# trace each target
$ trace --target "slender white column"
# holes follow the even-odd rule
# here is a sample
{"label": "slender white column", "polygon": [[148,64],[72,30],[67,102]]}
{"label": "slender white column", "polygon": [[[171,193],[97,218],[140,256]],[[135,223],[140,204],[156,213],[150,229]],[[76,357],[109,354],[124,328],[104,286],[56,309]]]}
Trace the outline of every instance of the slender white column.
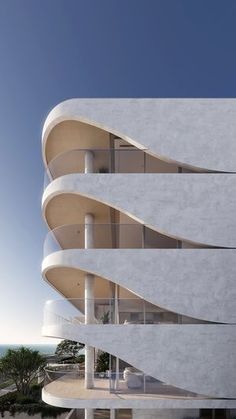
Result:
{"label": "slender white column", "polygon": [[[90,274],[85,274],[85,324],[90,324],[94,322],[94,276]],[[85,388],[94,388],[94,348],[90,346],[86,345],[85,348]],[[85,214],[85,249],[92,248],[94,247],[94,235],[93,231],[94,217],[92,214]],[[85,153],[85,173],[94,173],[94,167],[93,163],[94,157],[92,151],[88,150]],[[85,409],[85,419],[94,419],[94,414],[93,409]]]}
{"label": "slender white column", "polygon": [[94,387],[94,348],[90,346],[86,345],[85,348],[85,388],[90,389]]}
{"label": "slender white column", "polygon": [[88,213],[88,214],[85,215],[85,249],[93,248],[94,246],[94,217],[93,215]]}
{"label": "slender white column", "polygon": [[[116,283],[115,285],[115,324],[119,324],[119,309],[118,305],[119,291],[119,287]],[[119,388],[119,359],[120,358],[116,357],[115,364],[116,377],[115,384],[115,389],[118,390]]]}
{"label": "slender white column", "polygon": [[115,419],[115,409],[110,409],[110,419]]}
{"label": "slender white column", "polygon": [[87,408],[86,410],[85,408],[85,419],[94,419],[94,414],[93,409],[91,409]]}
{"label": "slender white column", "polygon": [[94,275],[86,273],[85,276],[85,296],[84,294],[85,300],[85,324],[90,324],[94,323]]}
{"label": "slender white column", "polygon": [[[87,273],[85,275],[85,324],[90,324],[94,323],[94,275]],[[85,348],[85,388],[94,388],[94,348],[90,346],[86,345]],[[85,249],[94,248],[94,236],[93,232],[94,216],[91,214],[85,214]],[[89,416],[88,419],[91,417],[91,411]]]}
{"label": "slender white column", "polygon": [[94,171],[94,156],[92,151],[90,150],[86,150],[85,153],[85,173],[93,173]]}

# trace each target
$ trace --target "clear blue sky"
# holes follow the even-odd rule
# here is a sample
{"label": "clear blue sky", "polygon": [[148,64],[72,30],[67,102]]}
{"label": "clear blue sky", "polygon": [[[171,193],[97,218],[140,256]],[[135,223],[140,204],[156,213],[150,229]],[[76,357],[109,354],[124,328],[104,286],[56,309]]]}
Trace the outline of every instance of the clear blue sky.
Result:
{"label": "clear blue sky", "polygon": [[0,171],[1,177],[0,238],[0,342],[35,342],[41,340],[40,331],[43,303],[48,298],[53,298],[57,295],[41,280],[40,269],[45,228],[41,219],[40,207],[43,179],[43,169],[41,159],[40,139],[43,122],[49,110],[60,101],[73,97],[236,97],[236,0],[0,0]]}

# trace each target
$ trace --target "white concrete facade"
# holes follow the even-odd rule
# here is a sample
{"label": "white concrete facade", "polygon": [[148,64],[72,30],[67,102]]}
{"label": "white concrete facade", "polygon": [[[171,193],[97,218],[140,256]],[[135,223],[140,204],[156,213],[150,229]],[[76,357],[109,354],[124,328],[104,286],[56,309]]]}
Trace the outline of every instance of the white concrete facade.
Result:
{"label": "white concrete facade", "polygon": [[[74,99],[61,103],[51,111],[44,125],[42,141],[44,162],[50,179],[42,198],[42,214],[51,232],[52,247],[43,260],[42,271],[43,278],[66,299],[73,310],[73,315],[54,311],[55,316],[43,328],[43,335],[83,342],[85,346],[85,373],[83,398],[78,398],[68,377],[46,383],[43,393],[43,400],[57,406],[86,409],[86,418],[92,418],[97,407],[111,409],[111,417],[116,417],[114,409],[122,408],[139,409],[133,412],[133,418],[172,417],[184,418],[184,410],[193,408],[192,417],[198,417],[201,408],[236,408],[236,402],[236,282],[236,216],[236,99]],[[99,404],[95,393],[99,386],[93,348],[110,353],[110,377],[115,374],[121,384],[114,387],[111,377]],[[130,381],[123,375],[126,370],[130,372]],[[77,320],[84,315],[84,324]],[[63,394],[63,379],[67,390]],[[176,412],[167,409],[184,409]],[[122,360],[114,362],[114,356]],[[141,382],[139,391],[136,383]]]}

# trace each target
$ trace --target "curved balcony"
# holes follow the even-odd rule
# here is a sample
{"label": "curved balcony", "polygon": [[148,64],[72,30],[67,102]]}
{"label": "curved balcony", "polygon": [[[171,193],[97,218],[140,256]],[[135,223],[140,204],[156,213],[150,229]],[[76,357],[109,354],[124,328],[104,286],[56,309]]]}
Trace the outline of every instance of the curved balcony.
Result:
{"label": "curved balcony", "polygon": [[[219,323],[236,323],[236,290],[235,286],[236,268],[236,249],[183,249],[76,249],[54,252],[42,261],[42,274],[46,281],[63,295],[69,298],[75,297],[80,298],[84,297],[85,272],[93,274],[95,278],[95,298],[111,298],[111,284],[117,284],[122,290],[126,290],[120,297],[131,298],[137,295],[157,306],[162,307],[169,311],[177,313],[193,318]],[[132,291],[132,295],[127,295],[127,289]]]}
{"label": "curved balcony", "polygon": [[189,324],[185,325],[173,324],[132,324],[128,325],[120,324],[91,324],[87,325],[61,322],[44,328],[43,332],[44,336],[74,340],[108,353],[139,370],[161,381],[182,389],[198,394],[203,394],[208,397],[235,399],[236,388],[235,377],[235,326],[231,325],[201,324]]}
{"label": "curved balcony", "polygon": [[129,249],[131,248],[136,249],[167,248],[176,248],[180,247],[180,242],[171,238],[162,235],[140,224],[119,224],[112,223],[108,224],[92,224],[94,225],[80,224],[64,225],[56,228],[48,232],[45,240],[43,253],[44,257],[61,250],[70,249],[83,249],[85,241],[85,232],[88,227],[93,233],[95,249],[112,249],[110,248]]}
{"label": "curved balcony", "polygon": [[236,201],[230,198],[236,191],[234,175],[230,174],[200,174],[184,174],[180,176],[166,173],[164,174],[117,174],[108,176],[89,174],[73,174],[58,178],[48,186],[44,193],[42,203],[43,214],[49,225],[73,224],[69,220],[80,220],[80,210],[74,211],[76,205],[80,209],[86,199],[85,205],[86,211],[97,214],[97,210],[113,209],[162,234],[177,239],[186,241],[198,246],[236,248],[236,227],[234,221],[236,209]]}
{"label": "curved balcony", "polygon": [[199,395],[170,385],[160,381],[132,367],[127,367],[117,373],[110,371],[94,374],[94,386],[91,390],[85,388],[84,370],[66,369],[62,366],[58,370],[47,368],[45,370],[45,379],[42,397],[45,402],[56,406],[74,408],[96,408],[100,409],[143,408],[197,408],[235,408],[234,400],[220,399],[215,399]]}
{"label": "curved balcony", "polygon": [[177,165],[169,163],[154,157],[142,150],[133,148],[117,149],[74,149],[62,152],[52,159],[48,164],[44,180],[44,189],[53,180],[61,176],[78,173],[85,173],[86,152],[92,153],[93,159],[93,174],[102,173],[178,173],[192,173],[193,171],[189,169],[183,169]]}
{"label": "curved balcony", "polygon": [[[153,155],[162,156],[169,161],[178,162],[189,167],[228,172],[235,172],[236,152],[235,134],[236,128],[235,115],[236,103],[234,99],[131,99],[78,99],[66,100],[55,107],[49,114],[44,124],[42,141],[43,145],[43,154],[46,155],[46,146],[52,139],[53,131],[57,125],[59,134],[62,127],[61,136],[70,135],[70,122],[84,123],[92,127],[97,127],[113,134],[140,148],[149,150]],[[77,144],[81,143],[79,135],[81,131],[80,126],[76,134],[78,139]],[[68,122],[68,131],[63,128],[64,122]],[[98,143],[103,142],[100,138]]]}
{"label": "curved balcony", "polygon": [[[94,380],[94,386],[93,390],[94,394],[97,390],[97,398],[101,390],[107,393],[107,397],[112,397],[112,394],[122,396],[129,395],[134,397],[140,395],[162,398],[166,398],[171,397],[183,399],[194,398],[208,399],[207,397],[201,396],[191,392],[186,391],[164,383],[157,379],[140,371],[133,367],[128,365],[116,372],[111,369],[103,372],[96,372],[93,374]],[[73,396],[81,397],[80,393],[85,394],[89,391],[84,387],[85,374],[84,370],[73,366],[73,363],[69,368],[62,365],[55,367],[46,367],[45,369],[44,390],[57,393],[61,392]]]}
{"label": "curved balcony", "polygon": [[[166,310],[140,298],[95,298],[93,299],[86,299],[87,303],[94,305],[94,315],[93,324],[118,324],[128,326],[138,324],[150,325],[169,324],[199,324],[212,323],[209,322],[198,320]],[[84,315],[85,311],[85,299],[79,298],[50,300],[45,303],[44,312],[44,327],[45,331],[49,327],[60,326],[69,324],[74,325],[81,325],[85,324],[85,319]]]}

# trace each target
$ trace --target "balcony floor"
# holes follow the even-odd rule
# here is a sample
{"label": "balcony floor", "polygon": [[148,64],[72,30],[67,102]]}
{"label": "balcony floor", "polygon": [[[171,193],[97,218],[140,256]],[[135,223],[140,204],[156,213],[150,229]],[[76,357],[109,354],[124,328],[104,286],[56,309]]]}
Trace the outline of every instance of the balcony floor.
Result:
{"label": "balcony floor", "polygon": [[84,380],[80,379],[77,380],[66,376],[52,382],[44,387],[45,391],[56,397],[82,399],[118,399],[116,398],[129,400],[127,399],[154,398],[168,398],[189,399],[204,398],[201,396],[196,396],[192,393],[181,390],[168,385],[155,383],[155,387],[147,384],[145,393],[143,393],[139,390],[133,389],[129,389],[124,381],[120,380],[119,383],[119,390],[114,393],[110,393],[109,388],[109,379],[95,379],[95,387],[92,389],[86,389],[84,386]]}
{"label": "balcony floor", "polygon": [[110,393],[109,388],[109,379],[96,379],[94,389],[84,389],[84,379],[77,379],[64,376],[44,386],[43,393],[43,400],[47,403],[55,406],[73,408],[103,408],[107,409],[112,408],[199,408],[236,408],[236,400],[219,399],[209,398],[198,395],[196,396],[189,392],[175,388],[172,386],[158,383],[154,392],[148,392],[148,387],[145,394],[138,390],[128,389],[125,382],[120,380],[120,389],[115,393]]}

